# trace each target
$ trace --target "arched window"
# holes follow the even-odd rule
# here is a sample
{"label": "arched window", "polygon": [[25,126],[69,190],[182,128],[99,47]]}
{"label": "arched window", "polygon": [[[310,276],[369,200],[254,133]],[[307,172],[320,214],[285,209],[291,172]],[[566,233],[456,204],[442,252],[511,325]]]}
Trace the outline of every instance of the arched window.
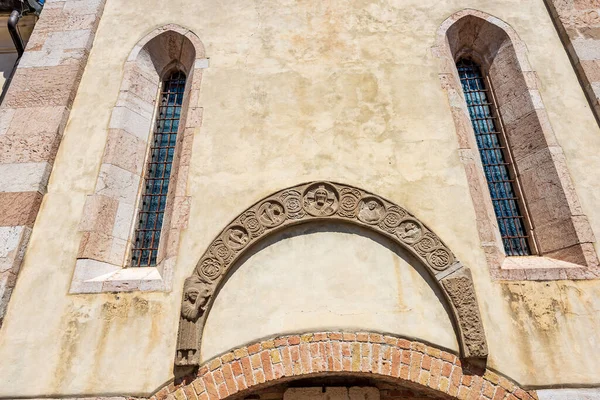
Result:
{"label": "arched window", "polygon": [[183,102],[186,79],[185,73],[175,70],[164,79],[158,103],[157,115],[150,150],[146,164],[144,183],[133,242],[131,266],[156,266],[160,237],[170,181],[172,167],[177,141],[177,135]]}
{"label": "arched window", "polygon": [[187,182],[192,153],[193,138],[199,131],[202,119],[202,108],[199,104],[201,80],[204,69],[208,67],[203,45],[197,36],[187,29],[177,25],[171,24],[156,28],[135,45],[124,64],[123,76],[117,99],[110,118],[105,146],[94,191],[87,196],[79,228],[81,238],[70,293],[78,293],[128,291],[136,290],[149,291],[170,289],[182,233],[187,227],[191,197],[187,192]]}
{"label": "arched window", "polygon": [[535,249],[529,222],[525,212],[526,206],[522,201],[517,174],[510,154],[510,150],[491,88],[481,70],[480,66],[470,59],[462,58],[456,63],[470,118],[475,134],[477,145],[492,201],[505,252],[509,256],[524,256],[533,254]]}
{"label": "arched window", "polygon": [[568,170],[567,160],[554,133],[538,87],[538,78],[528,61],[526,47],[509,25],[495,17],[476,10],[466,9],[453,14],[442,23],[438,32],[438,40],[433,52],[440,60],[442,86],[447,93],[457,135],[460,158],[464,166],[474,208],[480,242],[493,277],[504,280],[536,280],[596,278],[599,264],[594,245],[595,238],[581,206]]}

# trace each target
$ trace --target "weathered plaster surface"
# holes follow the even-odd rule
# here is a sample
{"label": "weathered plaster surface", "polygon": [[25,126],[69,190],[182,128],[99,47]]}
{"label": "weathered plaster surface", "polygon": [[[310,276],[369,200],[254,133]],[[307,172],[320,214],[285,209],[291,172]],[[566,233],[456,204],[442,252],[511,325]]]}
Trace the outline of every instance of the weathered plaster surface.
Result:
{"label": "weathered plaster surface", "polygon": [[[450,107],[438,79],[438,64],[430,52],[439,25],[451,14],[465,7],[478,8],[509,23],[528,46],[531,65],[539,77],[541,94],[583,208],[596,237],[600,237],[600,155],[600,132],[543,3],[504,0],[295,2],[286,0],[218,2],[130,1],[125,8],[120,0],[108,1],[37,220],[21,274],[0,333],[0,397],[150,393],[171,379],[182,284],[216,234],[238,213],[266,195],[301,182],[323,179],[349,183],[383,196],[407,208],[431,227],[472,271],[490,349],[489,366],[524,385],[598,385],[599,358],[589,356],[600,352],[596,334],[600,328],[600,282],[500,283],[490,280],[475,223],[475,214],[458,148]],[[81,235],[78,229],[87,195],[93,193],[127,55],[140,39],[157,26],[173,22],[192,29],[204,43],[211,66],[205,70],[198,105],[204,108],[202,128],[196,127],[187,192],[194,199],[173,272],[173,292],[68,295]],[[409,334],[452,348],[445,319],[400,324],[409,315],[398,312],[393,316],[351,320],[374,330],[390,327],[398,335]],[[405,263],[400,263],[402,286],[387,281],[382,293],[402,293],[413,315],[438,314],[441,307]],[[222,338],[209,341],[213,354],[232,342],[241,345],[251,337],[290,331],[297,321],[291,319],[265,324],[256,320],[243,325],[235,319]],[[230,282],[237,287],[268,287],[267,277],[274,287],[280,277],[244,271],[245,266],[275,267],[289,245],[295,248],[306,239],[295,238],[265,249],[276,258],[268,264],[244,264]],[[323,240],[332,252],[364,272],[367,263],[358,252],[350,251],[335,233]],[[397,255],[368,242],[374,258],[382,260],[381,273],[391,277]],[[320,261],[325,248],[314,245],[299,259],[290,259],[286,268],[302,275],[302,260]],[[292,300],[293,310],[315,328],[328,322],[304,315],[316,307],[311,302],[304,307]],[[244,291],[237,296],[262,305],[273,295],[270,291],[255,300]],[[225,306],[208,318],[222,326],[228,311]],[[333,298],[349,298],[343,284],[328,293]],[[372,312],[373,299],[362,307],[354,302],[356,313]],[[364,283],[374,284],[382,278],[369,276]],[[361,288],[344,274],[350,287]],[[350,315],[337,322],[350,325]],[[225,285],[223,296],[234,296]]]}

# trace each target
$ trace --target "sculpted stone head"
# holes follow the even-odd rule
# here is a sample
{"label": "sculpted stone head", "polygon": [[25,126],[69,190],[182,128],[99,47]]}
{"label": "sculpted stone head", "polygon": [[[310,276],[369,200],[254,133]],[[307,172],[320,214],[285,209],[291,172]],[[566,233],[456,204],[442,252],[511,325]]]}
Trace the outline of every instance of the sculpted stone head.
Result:
{"label": "sculpted stone head", "polygon": [[201,316],[206,309],[206,306],[212,293],[212,290],[210,286],[203,282],[196,276],[193,276],[190,278],[186,279],[184,286],[184,291],[182,308],[181,313],[184,318],[190,321],[194,321]]}

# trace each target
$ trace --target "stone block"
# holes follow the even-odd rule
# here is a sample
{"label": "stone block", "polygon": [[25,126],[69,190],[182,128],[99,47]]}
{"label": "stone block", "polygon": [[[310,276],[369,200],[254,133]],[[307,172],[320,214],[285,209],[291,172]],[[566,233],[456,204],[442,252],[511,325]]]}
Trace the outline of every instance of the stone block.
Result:
{"label": "stone block", "polygon": [[10,192],[0,193],[0,226],[27,226],[32,227],[37,215],[42,199],[43,195],[37,191],[35,192]]}
{"label": "stone block", "polygon": [[110,129],[109,132],[103,158],[103,164],[110,164],[121,168],[136,175],[142,175],[147,149],[147,142],[121,129]]}
{"label": "stone block", "polygon": [[531,110],[531,112],[523,117],[509,124],[505,125],[506,132],[514,158],[517,160],[527,157],[533,153],[547,147],[548,145],[537,114],[536,110]]}
{"label": "stone block", "polygon": [[6,134],[11,124],[16,111],[18,111],[16,109],[8,108],[1,108],[0,111],[0,136]]}
{"label": "stone block", "polygon": [[117,212],[118,202],[116,199],[101,195],[95,194],[87,196],[81,220],[79,226],[79,231],[94,231],[109,234],[112,232]]}
{"label": "stone block", "polygon": [[13,163],[34,163],[53,160],[58,148],[60,141],[57,128],[52,132],[37,132],[33,136],[29,129],[24,132],[17,134],[7,134],[0,136],[0,163],[4,164]]}
{"label": "stone block", "polygon": [[135,215],[134,216],[135,209],[134,205],[121,202],[119,202],[116,214],[115,222],[112,231],[113,236],[120,239],[127,240],[131,237],[132,231],[132,225]]}
{"label": "stone block", "polygon": [[122,129],[142,140],[146,142],[148,141],[150,136],[152,123],[150,118],[137,113],[129,108],[121,106],[122,107],[114,107],[109,124],[109,128],[114,129]]}
{"label": "stone block", "polygon": [[107,196],[116,199],[120,202],[132,205],[136,202],[140,183],[140,175],[135,174],[119,167],[109,164],[103,164],[100,169],[95,191],[98,194]]}
{"label": "stone block", "polygon": [[90,259],[110,263],[112,252],[112,244],[113,238],[111,235],[100,232],[88,231],[83,233],[77,256],[78,259]]}
{"label": "stone block", "polygon": [[104,281],[103,277],[109,276],[113,273],[121,269],[120,267],[107,263],[89,259],[78,259],[76,263],[72,282],[70,288],[69,293],[98,293],[102,291],[102,286]]}
{"label": "stone block", "polygon": [[10,272],[16,275],[19,272],[21,261],[24,255],[31,233],[31,228],[23,226],[16,226],[14,227],[0,227],[0,273]]}
{"label": "stone block", "polygon": [[53,106],[70,106],[74,98],[81,76],[82,70],[80,64],[70,64],[50,67],[18,68],[13,80],[4,100],[3,106],[11,108],[15,108]]}
{"label": "stone block", "polygon": [[47,162],[38,162],[36,163],[20,163],[0,164],[0,192],[30,192],[37,191],[41,193],[45,193],[52,166]]}

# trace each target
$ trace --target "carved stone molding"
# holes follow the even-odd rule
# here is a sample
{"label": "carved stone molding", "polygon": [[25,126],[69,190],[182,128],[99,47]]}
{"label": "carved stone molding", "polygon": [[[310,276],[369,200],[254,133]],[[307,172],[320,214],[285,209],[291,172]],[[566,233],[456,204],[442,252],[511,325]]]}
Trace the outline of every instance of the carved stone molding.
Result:
{"label": "carved stone molding", "polygon": [[201,338],[207,314],[214,300],[214,294],[232,266],[254,244],[269,235],[291,226],[316,221],[330,220],[355,224],[379,233],[401,246],[422,262],[448,300],[455,325],[463,358],[487,358],[487,345],[470,271],[460,263],[452,252],[439,237],[405,209],[381,197],[348,185],[324,181],[307,183],[282,190],[254,204],[230,223],[209,246],[185,284],[175,364],[180,366],[198,365]]}

